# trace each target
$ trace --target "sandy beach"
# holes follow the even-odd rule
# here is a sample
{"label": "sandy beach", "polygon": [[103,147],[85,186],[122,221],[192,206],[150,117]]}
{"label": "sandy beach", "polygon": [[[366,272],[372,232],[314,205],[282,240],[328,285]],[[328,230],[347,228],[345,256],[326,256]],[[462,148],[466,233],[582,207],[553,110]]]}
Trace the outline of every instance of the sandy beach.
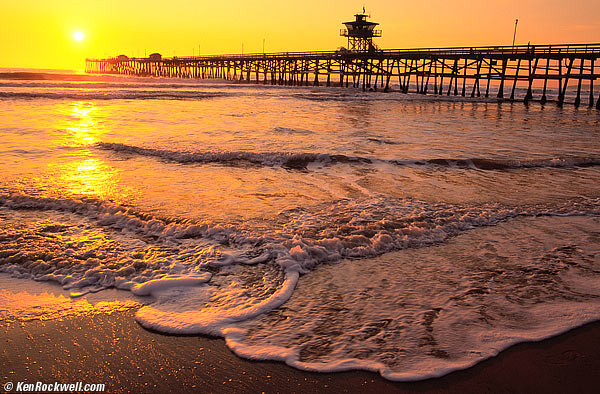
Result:
{"label": "sandy beach", "polygon": [[548,340],[535,343],[524,343],[512,347],[495,357],[466,370],[455,372],[441,378],[409,383],[390,382],[373,373],[354,371],[332,374],[303,372],[280,363],[247,361],[236,356],[225,346],[224,340],[197,336],[169,336],[145,330],[135,322],[133,309],[125,312],[71,317],[53,320],[12,323],[2,322],[3,339],[1,349],[0,375],[3,382],[62,382],[104,383],[108,393],[142,392],[147,393],[173,393],[184,392],[219,393],[413,393],[593,393],[600,385],[600,322],[589,324]]}

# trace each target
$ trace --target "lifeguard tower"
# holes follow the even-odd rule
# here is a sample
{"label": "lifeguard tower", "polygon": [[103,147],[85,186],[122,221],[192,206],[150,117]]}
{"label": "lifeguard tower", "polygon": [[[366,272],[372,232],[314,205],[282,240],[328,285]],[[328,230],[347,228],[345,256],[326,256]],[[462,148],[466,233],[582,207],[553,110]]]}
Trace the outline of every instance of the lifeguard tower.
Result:
{"label": "lifeguard tower", "polygon": [[347,22],[342,23],[346,26],[346,29],[341,29],[340,35],[348,38],[348,47],[349,51],[367,52],[371,51],[375,48],[372,41],[374,37],[381,37],[381,30],[374,30],[378,23],[367,21],[368,16],[365,12],[364,6],[363,8],[363,13],[355,14],[355,21]]}

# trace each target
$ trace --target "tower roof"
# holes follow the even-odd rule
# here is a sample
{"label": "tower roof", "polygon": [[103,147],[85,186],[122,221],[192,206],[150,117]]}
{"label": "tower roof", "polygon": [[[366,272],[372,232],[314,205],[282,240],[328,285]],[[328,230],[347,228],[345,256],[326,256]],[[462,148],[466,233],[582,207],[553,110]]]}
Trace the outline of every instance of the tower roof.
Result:
{"label": "tower roof", "polygon": [[368,15],[363,13],[363,14],[358,13],[360,14],[355,14],[355,21],[343,22],[344,26],[345,24],[349,29],[351,25],[355,28],[367,27],[370,26],[375,27],[373,26],[379,25],[379,23],[368,21],[367,20]]}

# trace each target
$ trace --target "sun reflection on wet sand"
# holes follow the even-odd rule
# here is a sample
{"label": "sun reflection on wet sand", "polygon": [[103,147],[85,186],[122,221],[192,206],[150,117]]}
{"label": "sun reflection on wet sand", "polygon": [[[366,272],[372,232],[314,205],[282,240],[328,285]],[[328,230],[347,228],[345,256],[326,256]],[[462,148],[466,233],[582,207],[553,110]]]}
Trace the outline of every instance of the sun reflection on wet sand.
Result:
{"label": "sun reflection on wet sand", "polygon": [[108,314],[133,308],[140,305],[134,301],[103,301],[92,303],[84,299],[72,300],[62,295],[57,295],[45,292],[36,294],[23,291],[13,292],[0,289],[0,319],[4,322],[37,320],[60,319],[68,316],[85,315],[101,313]]}

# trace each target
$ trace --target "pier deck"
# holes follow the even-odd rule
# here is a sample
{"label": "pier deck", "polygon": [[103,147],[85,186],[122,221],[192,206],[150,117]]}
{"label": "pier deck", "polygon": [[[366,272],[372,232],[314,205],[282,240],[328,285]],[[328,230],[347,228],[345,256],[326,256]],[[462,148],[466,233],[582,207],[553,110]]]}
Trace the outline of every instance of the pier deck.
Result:
{"label": "pier deck", "polygon": [[544,103],[551,100],[561,105],[568,102],[578,106],[583,104],[600,109],[600,99],[595,92],[595,82],[600,76],[600,43],[588,44],[534,45],[506,46],[429,48],[378,50],[360,52],[343,50],[315,52],[291,52],[240,54],[163,58],[128,58],[124,56],[105,59],[86,59],[86,73],[93,73],[141,76],[209,79],[214,78],[252,83],[298,86],[336,86],[360,88],[364,90],[398,90],[407,93],[484,97],[494,96],[504,100],[538,100]]}

